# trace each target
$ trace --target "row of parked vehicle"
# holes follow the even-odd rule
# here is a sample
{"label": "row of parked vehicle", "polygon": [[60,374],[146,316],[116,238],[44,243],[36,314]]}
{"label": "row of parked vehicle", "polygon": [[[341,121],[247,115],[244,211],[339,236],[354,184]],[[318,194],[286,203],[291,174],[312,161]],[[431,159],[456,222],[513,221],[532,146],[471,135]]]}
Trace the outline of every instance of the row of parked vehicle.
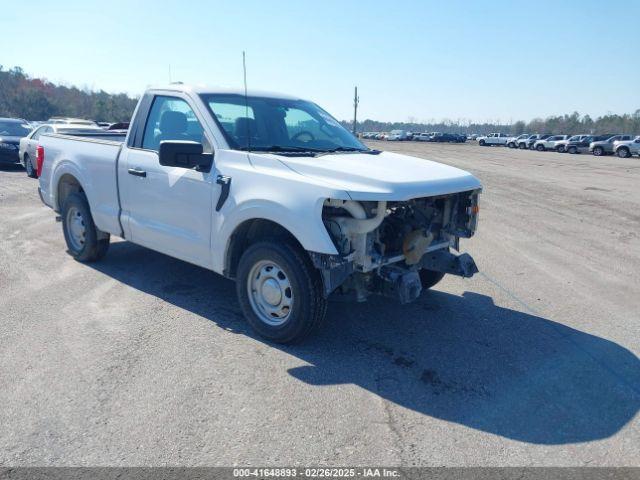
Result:
{"label": "row of parked vehicle", "polygon": [[46,121],[29,122],[23,119],[9,118],[0,118],[0,164],[21,164],[25,169],[29,177],[36,178],[37,149],[39,137],[46,133],[57,133],[68,134],[81,133],[120,134],[127,131],[129,125],[128,122],[114,123],[100,123],[84,119],[64,117],[53,117]]}
{"label": "row of parked vehicle", "polygon": [[512,136],[502,133],[493,133],[477,138],[478,144],[482,146],[505,146],[511,148],[528,149],[540,151],[555,151],[559,153],[568,153],[575,154],[589,152],[596,156],[609,155],[614,154],[622,158],[627,158],[635,154],[640,155],[640,136],[634,136],[626,134],[612,134],[594,135],[584,134],[578,135],[522,134],[518,136]]}
{"label": "row of parked vehicle", "polygon": [[365,132],[359,135],[362,139],[371,139],[391,141],[410,141],[408,140],[427,142],[454,143],[464,143],[469,139],[465,134],[435,132],[411,132],[403,130],[393,130],[390,132]]}

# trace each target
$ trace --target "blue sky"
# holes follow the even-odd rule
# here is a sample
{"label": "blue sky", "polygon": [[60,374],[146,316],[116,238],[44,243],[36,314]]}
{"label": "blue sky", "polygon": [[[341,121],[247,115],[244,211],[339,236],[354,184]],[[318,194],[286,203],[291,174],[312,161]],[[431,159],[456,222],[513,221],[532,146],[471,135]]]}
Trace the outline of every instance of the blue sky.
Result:
{"label": "blue sky", "polygon": [[358,84],[361,101],[359,118],[405,121],[411,118],[420,121],[455,119],[510,121],[578,111],[592,115],[632,112],[640,108],[640,1],[476,1],[304,1],[219,1],[189,0],[166,2],[162,0],[56,1],[33,0],[11,3],[12,7],[3,9],[3,45],[0,62],[5,68],[20,65],[27,73],[57,82],[138,95],[148,86],[168,82],[170,64],[173,80],[236,87],[242,86],[241,52],[246,49],[249,87],[293,93],[315,101],[342,120],[352,117],[353,86]]}

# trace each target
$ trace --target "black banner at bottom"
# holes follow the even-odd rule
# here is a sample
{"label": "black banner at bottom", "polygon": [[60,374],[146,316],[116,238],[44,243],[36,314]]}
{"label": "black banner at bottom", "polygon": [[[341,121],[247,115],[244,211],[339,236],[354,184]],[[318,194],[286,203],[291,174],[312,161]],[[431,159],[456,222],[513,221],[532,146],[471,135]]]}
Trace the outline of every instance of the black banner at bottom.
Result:
{"label": "black banner at bottom", "polygon": [[382,479],[485,480],[525,480],[529,479],[554,480],[590,480],[609,479],[640,480],[640,467],[484,467],[379,467],[195,467],[191,468],[169,467],[38,467],[0,467],[0,480],[9,480],[157,480],[262,479]]}

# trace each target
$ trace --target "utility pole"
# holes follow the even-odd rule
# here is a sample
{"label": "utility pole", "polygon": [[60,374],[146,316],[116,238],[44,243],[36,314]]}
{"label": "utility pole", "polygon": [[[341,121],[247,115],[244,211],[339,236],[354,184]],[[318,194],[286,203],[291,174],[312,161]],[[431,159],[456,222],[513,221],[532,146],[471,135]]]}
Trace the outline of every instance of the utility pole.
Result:
{"label": "utility pole", "polygon": [[358,92],[357,90],[357,86],[355,87],[354,98],[354,113],[353,130],[353,134],[356,135],[357,117],[357,110],[359,102]]}

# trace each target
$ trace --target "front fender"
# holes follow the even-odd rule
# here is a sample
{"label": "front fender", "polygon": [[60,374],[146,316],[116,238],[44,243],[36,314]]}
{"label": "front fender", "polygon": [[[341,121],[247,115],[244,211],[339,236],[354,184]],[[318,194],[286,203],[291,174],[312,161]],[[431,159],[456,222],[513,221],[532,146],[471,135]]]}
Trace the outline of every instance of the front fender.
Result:
{"label": "front fender", "polygon": [[305,250],[334,255],[338,253],[322,221],[322,210],[324,198],[318,198],[312,208],[306,208],[302,205],[285,205],[272,200],[256,199],[247,201],[225,210],[225,214],[220,220],[217,231],[212,238],[213,266],[214,271],[220,272],[224,270],[225,260],[229,251],[232,235],[240,225],[249,220],[260,219],[271,221],[284,228],[293,235]]}

